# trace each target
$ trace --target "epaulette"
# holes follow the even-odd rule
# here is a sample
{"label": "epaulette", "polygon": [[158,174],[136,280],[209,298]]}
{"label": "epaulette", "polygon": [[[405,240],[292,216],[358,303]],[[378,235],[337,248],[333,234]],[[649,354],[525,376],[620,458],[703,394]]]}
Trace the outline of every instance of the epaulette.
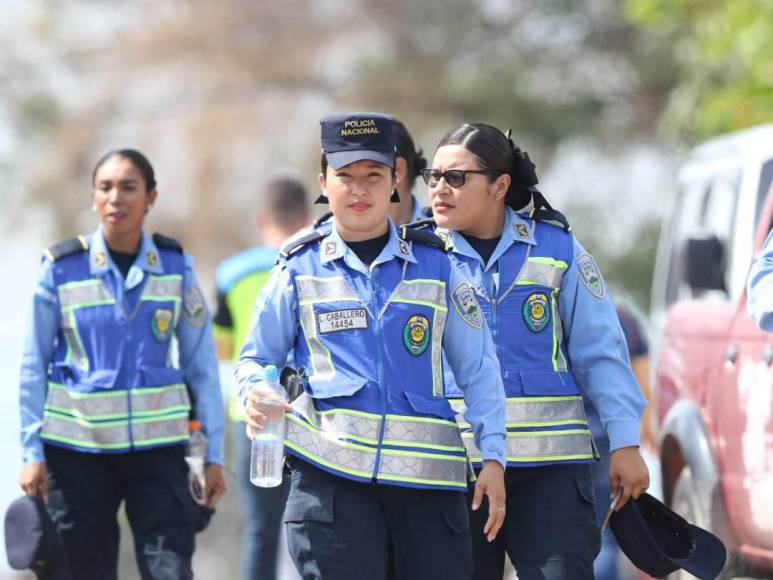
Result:
{"label": "epaulette", "polygon": [[290,239],[279,251],[279,259],[286,259],[299,250],[310,243],[321,239],[327,235],[327,232],[317,228],[313,228],[310,232]]}
{"label": "epaulette", "polygon": [[67,239],[52,246],[43,251],[44,256],[52,262],[54,262],[69,255],[88,251],[89,247],[85,237],[81,235]]}
{"label": "epaulette", "polygon": [[158,248],[171,250],[175,250],[181,253],[185,253],[184,252],[183,248],[179,241],[173,238],[165,236],[156,232],[152,237],[153,241]]}
{"label": "epaulette", "polygon": [[530,218],[536,221],[547,222],[551,222],[555,225],[559,225],[566,233],[571,232],[571,227],[566,217],[560,212],[556,210],[540,208],[541,209],[532,210],[529,214]]}
{"label": "epaulette", "polygon": [[432,222],[433,225],[435,220],[422,220],[406,225],[400,226],[399,233],[400,238],[406,241],[419,243],[432,246],[445,251],[447,250],[446,242],[441,238],[430,231],[426,231],[419,228],[428,226],[430,224],[425,222]]}

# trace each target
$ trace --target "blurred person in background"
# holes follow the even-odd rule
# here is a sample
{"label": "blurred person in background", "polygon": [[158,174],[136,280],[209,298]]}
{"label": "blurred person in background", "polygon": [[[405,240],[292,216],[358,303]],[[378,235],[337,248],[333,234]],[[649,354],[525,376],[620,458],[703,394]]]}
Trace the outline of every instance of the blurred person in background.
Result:
{"label": "blurred person in background", "polygon": [[395,169],[398,181],[397,190],[400,200],[390,205],[389,216],[393,223],[401,225],[426,218],[424,211],[414,191],[414,186],[419,173],[427,166],[427,161],[424,157],[421,149],[416,149],[414,141],[404,124],[396,119],[395,124],[396,154]]}
{"label": "blurred person in background", "polygon": [[[588,393],[597,407],[610,442],[611,456],[608,475],[613,489],[623,488],[617,509],[647,489],[650,476],[639,452],[640,418],[646,404],[630,366],[622,331],[607,289],[596,263],[571,232],[564,217],[552,209],[535,186],[538,182],[533,162],[504,133],[487,124],[464,124],[449,132],[438,144],[431,167],[423,171],[439,236],[444,238],[453,258],[468,273],[496,344],[506,395],[507,454],[506,489],[506,520],[501,535],[493,542],[485,542],[480,532],[489,509],[471,512],[476,579],[501,580],[507,552],[521,580],[577,580],[594,578],[593,563],[599,549],[600,538],[594,510],[594,496],[591,464],[598,458],[583,407],[583,392]],[[481,453],[466,426],[463,434],[471,460],[478,466]],[[446,395],[452,398],[459,397],[450,371],[447,376]],[[532,201],[535,209],[529,214],[516,213]],[[464,413],[464,406],[455,400],[455,406]]]}
{"label": "blurred person in background", "polygon": [[773,332],[773,230],[768,236],[760,253],[753,263],[748,279],[747,298],[748,309],[752,317],[763,330]]}
{"label": "blurred person in background", "polygon": [[[101,222],[95,232],[58,243],[45,251],[24,345],[20,387],[21,437],[24,464],[19,481],[26,494],[42,496],[63,540],[72,577],[81,580],[116,579],[119,548],[118,510],[123,500],[134,538],[136,557],[142,579],[190,579],[198,510],[191,495],[184,449],[189,437],[190,391],[196,416],[209,440],[206,458],[206,505],[213,509],[226,489],[222,474],[223,414],[211,321],[189,258],[177,241],[158,234],[151,236],[143,231],[143,223],[158,196],[153,168],[144,155],[132,149],[110,151],[97,162],[92,177],[92,208]],[[173,338],[179,354],[179,367],[172,363]]]}
{"label": "blurred person in background", "polygon": [[[310,209],[306,191],[303,185],[294,179],[282,177],[271,180],[267,185],[256,223],[262,243],[225,260],[216,270],[217,308],[213,321],[218,354],[222,361],[235,363],[248,332],[257,297],[277,260],[278,249],[285,240],[309,223]],[[273,488],[254,487],[249,478],[250,454],[250,441],[244,436],[245,428],[243,408],[234,385],[230,395],[229,414],[233,427],[237,473],[244,510],[243,577],[247,580],[273,580],[277,575],[277,564],[280,543],[284,549],[281,531],[283,514],[289,488],[289,473],[281,486]]]}
{"label": "blurred person in background", "polygon": [[504,436],[503,391],[492,342],[469,285],[441,249],[444,244],[430,233],[409,237],[407,230],[399,232],[387,214],[396,193],[394,118],[377,113],[348,113],[321,119],[322,158],[319,182],[334,217],[289,242],[256,303],[255,316],[236,370],[251,431],[262,429],[266,408],[254,385],[263,379],[267,364],[282,368],[288,357],[309,372],[303,393],[292,402],[285,442],[292,479],[285,517],[289,547],[302,577],[330,580],[374,579],[468,580],[472,572],[471,542],[465,494],[470,476],[453,410],[443,396],[441,348],[459,378],[485,462],[475,485],[475,503],[487,497],[492,507],[489,521],[476,532],[493,541],[504,518],[503,473]]}

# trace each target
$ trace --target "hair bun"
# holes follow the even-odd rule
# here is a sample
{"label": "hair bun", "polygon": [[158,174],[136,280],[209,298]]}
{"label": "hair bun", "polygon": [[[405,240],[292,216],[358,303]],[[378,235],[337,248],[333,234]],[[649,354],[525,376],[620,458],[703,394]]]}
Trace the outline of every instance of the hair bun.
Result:
{"label": "hair bun", "polygon": [[513,157],[514,159],[512,177],[514,181],[527,188],[536,185],[538,181],[535,164],[531,161],[527,152],[522,150],[513,144]]}
{"label": "hair bun", "polygon": [[427,159],[423,157],[423,152],[420,148],[416,153],[414,159],[415,168],[414,169],[415,176],[418,176],[421,171],[427,167]]}

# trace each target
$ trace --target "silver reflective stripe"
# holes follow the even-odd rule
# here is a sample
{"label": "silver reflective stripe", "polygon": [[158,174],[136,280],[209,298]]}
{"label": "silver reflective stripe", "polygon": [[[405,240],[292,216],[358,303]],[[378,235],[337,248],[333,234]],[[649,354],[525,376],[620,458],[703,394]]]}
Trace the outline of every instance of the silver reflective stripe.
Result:
{"label": "silver reflective stripe", "polygon": [[[369,478],[374,475],[376,448],[359,445],[360,441],[373,445],[377,445],[381,417],[376,414],[344,410],[320,411],[315,410],[312,398],[305,394],[294,402],[295,409],[302,417],[288,413],[286,443],[290,449],[320,464],[347,474]],[[466,486],[466,458],[461,455],[448,455],[431,451],[446,451],[463,452],[464,448],[458,428],[453,422],[430,418],[386,415],[383,445],[413,447],[427,451],[388,449],[381,449],[382,459],[377,478],[425,485]]]}
{"label": "silver reflective stripe", "polygon": [[45,408],[54,412],[65,413],[88,420],[128,419],[128,399],[126,391],[116,391],[104,393],[91,393],[85,394],[68,391],[64,386],[56,383],[49,383]]}
{"label": "silver reflective stripe", "polygon": [[127,449],[130,447],[127,420],[98,423],[93,423],[83,419],[71,418],[44,412],[43,426],[41,432],[41,439],[54,441],[84,448],[111,450]]}
{"label": "silver reflective stripe", "polygon": [[77,329],[77,324],[73,310],[71,309],[66,312],[62,312],[62,330],[64,335],[67,348],[66,362],[72,362],[82,370],[87,371],[89,367],[89,361],[87,356]]}
{"label": "silver reflective stripe", "polygon": [[[579,430],[566,430],[531,432],[509,432],[506,441],[506,453],[508,462],[531,462],[573,460],[594,458],[591,434],[590,430],[585,429]],[[481,453],[475,445],[472,433],[464,433],[463,438],[470,459],[474,462],[481,462]]]}
{"label": "silver reflective stripe", "polygon": [[352,290],[342,276],[328,277],[318,277],[307,275],[297,275],[295,278],[299,301],[302,305],[307,302],[312,303],[351,300],[356,302],[361,300]]}
{"label": "silver reflective stripe", "polygon": [[444,456],[428,454],[419,454],[383,449],[381,459],[381,466],[376,480],[385,481],[394,481],[430,485],[440,485],[467,488],[467,458],[463,456]]}
{"label": "silver reflective stripe", "polygon": [[[581,396],[565,396],[563,397],[530,397],[510,398],[506,399],[505,412],[505,422],[508,427],[524,427],[557,426],[567,424],[588,424]],[[457,412],[457,421],[462,428],[467,428],[471,425],[463,420],[463,416],[466,411],[466,407],[462,399],[450,399],[451,406]]]}
{"label": "silver reflective stripe", "polygon": [[324,466],[358,477],[372,478],[374,470],[376,449],[364,447],[337,440],[331,435],[324,434],[315,430],[296,416],[287,414],[287,427],[285,443],[290,449]]}
{"label": "silver reflective stripe", "polygon": [[141,300],[147,300],[153,298],[163,298],[169,300],[181,300],[183,283],[181,275],[169,275],[159,276],[150,274],[146,281],[142,291]]}
{"label": "silver reflective stripe", "polygon": [[68,283],[60,285],[57,290],[59,297],[60,308],[63,310],[74,308],[79,308],[92,305],[115,304],[115,301],[112,295],[101,279],[90,279],[88,280]]}
{"label": "silver reflective stripe", "polygon": [[565,262],[551,259],[552,258],[529,257],[520,272],[516,280],[517,285],[525,285],[536,284],[546,286],[552,288],[559,288],[561,284],[564,274],[568,266]]}
{"label": "silver reflective stripe", "polygon": [[415,280],[402,280],[391,294],[389,301],[417,303],[422,303],[435,308],[446,308],[445,284],[443,281],[422,279]]}
{"label": "silver reflective stripe", "polygon": [[135,446],[148,446],[187,440],[189,436],[188,425],[189,417],[187,411],[185,412],[163,417],[147,419],[138,419],[132,420],[132,425],[133,441]]}
{"label": "silver reflective stripe", "polygon": [[131,391],[131,407],[133,416],[137,416],[153,414],[157,414],[190,409],[190,402],[185,384],[176,384],[162,387],[156,387],[133,389]]}
{"label": "silver reflective stripe", "polygon": [[568,372],[568,364],[560,345],[563,343],[563,329],[562,322],[558,308],[558,290],[552,291],[553,297],[552,313],[553,327],[554,349],[553,365],[555,371]]}
{"label": "silver reflective stripe", "polygon": [[431,336],[431,362],[433,386],[433,396],[443,396],[442,351],[442,340],[447,314],[447,307],[445,287],[445,282],[436,280],[418,279],[416,280],[402,280],[395,289],[385,307],[391,302],[401,302],[425,305],[434,308],[433,325]]}
{"label": "silver reflective stripe", "polygon": [[304,335],[310,352],[314,381],[328,381],[333,379],[335,372],[330,352],[319,338],[313,305],[317,303],[347,301],[362,302],[358,296],[353,292],[343,277],[318,277],[307,275],[297,275],[295,279],[299,300],[300,311],[299,316]]}
{"label": "silver reflective stripe", "polygon": [[335,370],[330,352],[320,339],[318,335],[313,305],[309,304],[300,306],[300,320],[303,331],[310,353],[313,379],[317,381],[327,381],[332,380],[335,374]]}

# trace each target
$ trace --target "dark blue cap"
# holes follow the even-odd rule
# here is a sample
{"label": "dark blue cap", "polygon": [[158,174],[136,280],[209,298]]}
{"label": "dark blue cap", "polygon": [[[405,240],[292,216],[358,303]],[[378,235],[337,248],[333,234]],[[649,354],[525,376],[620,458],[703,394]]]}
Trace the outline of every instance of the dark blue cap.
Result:
{"label": "dark blue cap", "polygon": [[394,168],[395,150],[395,120],[392,116],[379,113],[356,112],[331,115],[321,119],[321,146],[329,165],[334,169],[339,169],[356,161],[369,160],[384,164]]}
{"label": "dark blue cap", "polygon": [[690,523],[652,496],[644,493],[636,500],[631,500],[622,508],[611,516],[609,524],[621,549],[634,565],[651,576],[659,579],[681,568],[703,580],[712,580],[720,574],[724,566],[726,558],[726,550],[721,540],[707,531]]}
{"label": "dark blue cap", "polygon": [[38,496],[25,496],[13,501],[6,511],[5,518],[5,537],[7,557],[10,567],[17,570],[32,569],[41,579],[54,580],[64,580],[69,578],[67,559],[63,544],[55,525],[49,515],[42,499]]}

